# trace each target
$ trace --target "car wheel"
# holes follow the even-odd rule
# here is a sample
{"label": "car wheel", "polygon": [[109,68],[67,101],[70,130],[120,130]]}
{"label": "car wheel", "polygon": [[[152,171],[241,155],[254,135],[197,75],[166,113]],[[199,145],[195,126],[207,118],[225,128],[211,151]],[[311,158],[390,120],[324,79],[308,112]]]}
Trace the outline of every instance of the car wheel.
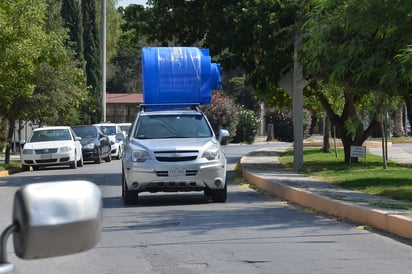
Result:
{"label": "car wheel", "polygon": [[124,202],[124,204],[128,205],[129,204],[137,204],[138,202],[138,192],[136,191],[132,191],[128,190],[124,174],[122,171],[122,198]]}
{"label": "car wheel", "polygon": [[76,158],[77,160],[77,154],[75,154],[74,161],[73,160],[70,164],[70,168],[75,169],[77,168],[77,163]]}
{"label": "car wheel", "polygon": [[23,172],[28,171],[30,170],[30,166],[28,165],[22,165],[22,170]]}
{"label": "car wheel", "polygon": [[77,161],[77,166],[79,167],[83,167],[84,164],[83,155],[82,153],[79,161]]}
{"label": "car wheel", "polygon": [[106,156],[105,161],[106,162],[111,162],[112,159],[111,154],[109,151],[107,158]]}
{"label": "car wheel", "polygon": [[211,190],[212,200],[215,202],[226,202],[227,196],[227,183],[226,181],[225,186],[223,189],[213,190]]}
{"label": "car wheel", "polygon": [[101,151],[99,151],[97,156],[94,161],[95,164],[100,164],[102,162]]}

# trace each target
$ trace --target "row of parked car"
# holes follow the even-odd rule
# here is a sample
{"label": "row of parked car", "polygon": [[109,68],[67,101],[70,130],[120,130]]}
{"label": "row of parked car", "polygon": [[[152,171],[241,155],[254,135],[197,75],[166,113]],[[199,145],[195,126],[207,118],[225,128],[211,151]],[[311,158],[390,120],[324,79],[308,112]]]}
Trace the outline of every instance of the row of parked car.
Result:
{"label": "row of parked car", "polygon": [[60,165],[67,165],[74,169],[83,166],[84,161],[90,161],[96,163],[100,163],[103,161],[110,162],[112,158],[121,159],[124,147],[122,143],[129,130],[131,123],[104,123],[99,124],[76,126],[63,126],[43,127],[34,129],[28,139],[24,141],[21,156],[21,162],[23,171],[29,171],[31,166],[34,171],[42,167]]}

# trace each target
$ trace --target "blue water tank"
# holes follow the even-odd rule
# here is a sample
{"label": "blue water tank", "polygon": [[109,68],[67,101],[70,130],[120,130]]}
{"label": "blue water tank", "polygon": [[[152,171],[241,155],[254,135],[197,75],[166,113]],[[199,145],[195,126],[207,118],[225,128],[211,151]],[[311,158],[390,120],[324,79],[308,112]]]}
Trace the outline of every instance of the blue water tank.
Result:
{"label": "blue water tank", "polygon": [[211,58],[208,49],[200,49],[193,47],[150,47],[142,49],[142,76],[143,100],[145,104],[175,104],[179,103],[208,105],[211,101],[212,90],[219,90],[221,85],[220,64],[211,63]]}

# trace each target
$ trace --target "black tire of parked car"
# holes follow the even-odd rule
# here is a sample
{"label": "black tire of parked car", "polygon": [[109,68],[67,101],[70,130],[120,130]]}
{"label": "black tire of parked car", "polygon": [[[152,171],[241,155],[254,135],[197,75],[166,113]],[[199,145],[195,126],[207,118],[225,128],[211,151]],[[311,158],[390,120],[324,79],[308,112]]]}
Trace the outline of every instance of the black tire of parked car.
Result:
{"label": "black tire of parked car", "polygon": [[111,157],[111,153],[109,152],[107,157],[104,159],[106,163],[107,162],[111,162],[112,158]]}
{"label": "black tire of parked car", "polygon": [[79,161],[77,161],[77,167],[83,167],[84,163],[83,156],[83,154],[81,154],[81,157]]}

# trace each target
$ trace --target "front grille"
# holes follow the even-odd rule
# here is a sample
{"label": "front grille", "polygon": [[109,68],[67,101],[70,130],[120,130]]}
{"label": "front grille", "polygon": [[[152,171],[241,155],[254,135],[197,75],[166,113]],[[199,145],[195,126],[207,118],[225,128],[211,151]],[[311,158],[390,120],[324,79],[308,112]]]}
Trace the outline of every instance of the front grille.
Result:
{"label": "front grille", "polygon": [[162,162],[174,162],[191,161],[196,160],[197,156],[191,156],[187,157],[156,157],[156,160]]}
{"label": "front grille", "polygon": [[174,150],[170,151],[155,151],[155,156],[157,161],[164,162],[176,162],[193,161],[197,159],[199,151],[195,150],[178,150],[172,151]]}
{"label": "front grille", "polygon": [[44,149],[36,149],[35,152],[37,154],[45,154],[56,153],[58,149],[56,148],[48,148]]}
{"label": "front grille", "polygon": [[[168,171],[156,171],[156,175],[159,177],[168,177],[169,175]],[[186,170],[185,172],[185,176],[196,176],[197,174],[197,170]]]}
{"label": "front grille", "polygon": [[205,188],[197,185],[195,181],[173,181],[171,182],[152,182],[146,185],[145,190],[151,192],[175,192],[182,191],[180,192],[191,191],[201,191]]}
{"label": "front grille", "polygon": [[46,163],[56,163],[57,161],[57,159],[47,159],[45,160],[36,160],[37,163],[43,163],[41,164]]}

